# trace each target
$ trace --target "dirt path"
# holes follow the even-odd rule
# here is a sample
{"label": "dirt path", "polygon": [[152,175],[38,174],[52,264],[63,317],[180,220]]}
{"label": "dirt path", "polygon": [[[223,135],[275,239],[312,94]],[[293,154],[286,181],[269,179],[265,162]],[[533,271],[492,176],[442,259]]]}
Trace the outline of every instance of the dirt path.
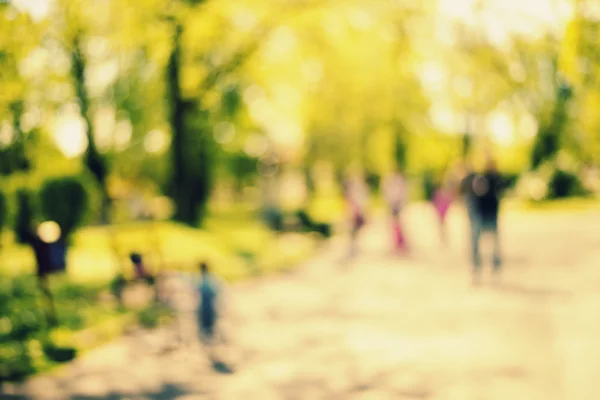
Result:
{"label": "dirt path", "polygon": [[[552,400],[596,398],[600,385],[600,314],[598,310],[600,292],[600,214],[507,214],[503,221],[506,265],[502,283],[494,287],[487,283],[477,288],[471,287],[465,253],[463,216],[457,211],[450,217],[455,240],[447,250],[439,250],[432,213],[416,206],[405,216],[414,251],[410,258],[389,257],[383,222],[371,227],[364,235],[363,254],[351,263],[341,263],[345,243],[333,241],[331,248],[296,272],[238,284],[228,288],[229,312],[225,327],[230,344],[221,351],[222,358],[236,368],[232,375],[213,371],[198,343],[169,352],[161,351],[174,335],[167,329],[126,337],[79,360],[61,376],[37,377],[17,390],[27,398],[91,400],[102,399],[182,399],[383,399],[488,400],[497,399]],[[186,324],[185,334],[196,337]]]}

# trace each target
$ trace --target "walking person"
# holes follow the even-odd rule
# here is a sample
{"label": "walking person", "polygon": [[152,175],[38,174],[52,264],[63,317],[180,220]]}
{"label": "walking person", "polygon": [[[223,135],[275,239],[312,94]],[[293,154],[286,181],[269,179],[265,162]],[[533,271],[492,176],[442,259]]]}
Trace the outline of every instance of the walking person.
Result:
{"label": "walking person", "polygon": [[492,261],[494,274],[497,278],[500,272],[502,264],[498,221],[502,191],[502,179],[498,171],[494,161],[490,159],[483,174],[477,174],[471,169],[463,181],[463,188],[466,198],[471,230],[471,252],[473,272],[473,283],[477,285],[480,281],[482,259],[481,261],[480,246],[481,238],[484,233],[491,234],[493,241],[493,252]]}
{"label": "walking person", "polygon": [[400,218],[402,210],[406,202],[407,196],[407,187],[405,178],[399,170],[397,170],[386,177],[383,182],[382,190],[389,209],[393,238],[394,250],[399,253],[403,253],[407,251],[407,245],[403,227]]}
{"label": "walking person", "polygon": [[198,289],[200,300],[197,316],[199,331],[202,341],[207,344],[212,345],[215,339],[215,331],[217,323],[218,313],[217,307],[220,294],[220,286],[215,278],[210,271],[207,263],[200,263],[201,280]]}
{"label": "walking person", "polygon": [[219,323],[224,306],[222,290],[222,286],[218,279],[211,271],[208,263],[203,262],[199,264],[200,274],[200,279],[190,278],[180,274],[186,280],[190,281],[199,298],[199,303],[195,313],[195,317],[197,324],[197,329],[200,340],[207,350],[207,355],[213,366],[219,372],[228,373],[232,372],[231,368],[221,361],[216,356],[216,345],[226,343],[224,335]]}
{"label": "walking person", "polygon": [[447,214],[454,200],[455,194],[455,188],[451,181],[445,180],[436,187],[432,200],[432,204],[436,212],[438,219],[440,235],[440,241],[443,246],[448,246],[448,241],[447,228],[446,224]]}
{"label": "walking person", "polygon": [[359,175],[351,179],[346,180],[344,187],[344,195],[350,212],[351,224],[349,258],[354,257],[358,251],[358,242],[360,233],[366,222],[366,211],[368,203],[368,189],[364,180]]}

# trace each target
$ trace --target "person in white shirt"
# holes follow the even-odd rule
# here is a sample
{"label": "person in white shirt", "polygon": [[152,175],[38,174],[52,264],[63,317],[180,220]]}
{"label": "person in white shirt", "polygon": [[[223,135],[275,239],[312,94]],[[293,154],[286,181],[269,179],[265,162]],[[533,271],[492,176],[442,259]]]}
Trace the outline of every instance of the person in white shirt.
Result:
{"label": "person in white shirt", "polygon": [[396,251],[403,252],[407,250],[407,246],[405,237],[400,220],[400,216],[402,209],[406,202],[407,198],[407,187],[405,178],[399,170],[397,170],[385,177],[382,189],[383,195],[389,208],[392,227],[394,246]]}

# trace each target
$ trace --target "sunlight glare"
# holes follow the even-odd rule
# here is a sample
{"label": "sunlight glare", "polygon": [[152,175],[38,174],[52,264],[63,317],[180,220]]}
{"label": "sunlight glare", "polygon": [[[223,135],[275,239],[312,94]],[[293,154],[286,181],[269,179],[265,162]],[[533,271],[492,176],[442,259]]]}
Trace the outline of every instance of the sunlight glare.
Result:
{"label": "sunlight glare", "polygon": [[85,132],[87,128],[84,120],[78,115],[71,113],[59,116],[55,122],[53,132],[53,138],[60,151],[68,158],[72,158],[80,156],[87,150],[88,144],[88,140]]}
{"label": "sunlight glare", "polygon": [[51,244],[56,242],[60,239],[61,233],[61,229],[57,222],[51,221],[46,221],[41,223],[38,228],[37,233],[40,239],[45,243]]}
{"label": "sunlight glare", "polygon": [[169,138],[167,134],[162,130],[158,129],[154,129],[147,134],[144,140],[144,147],[146,151],[152,154],[161,154],[165,153],[169,145]]}
{"label": "sunlight glare", "polygon": [[513,144],[514,140],[514,125],[509,115],[505,113],[501,112],[494,112],[488,119],[487,123],[487,127],[491,134],[492,139],[498,144],[506,146]]}
{"label": "sunlight glare", "polygon": [[34,21],[40,21],[46,18],[50,12],[52,6],[53,0],[12,0],[11,4],[20,11],[28,13]]}

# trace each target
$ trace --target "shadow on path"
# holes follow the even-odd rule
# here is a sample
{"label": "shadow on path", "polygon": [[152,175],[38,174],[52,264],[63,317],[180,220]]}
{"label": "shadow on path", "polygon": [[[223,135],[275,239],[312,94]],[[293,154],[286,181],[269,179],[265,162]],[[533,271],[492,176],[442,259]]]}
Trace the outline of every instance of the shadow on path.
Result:
{"label": "shadow on path", "polygon": [[[198,395],[203,393],[193,392],[193,393],[177,385],[165,384],[157,391],[137,393],[134,397],[137,399],[152,400],[173,400],[186,395],[194,394]],[[112,392],[100,395],[79,395],[75,394],[67,397],[60,397],[66,400],[121,400],[130,398],[132,394],[125,393]],[[2,400],[28,400],[30,397],[23,395],[2,395]]]}

